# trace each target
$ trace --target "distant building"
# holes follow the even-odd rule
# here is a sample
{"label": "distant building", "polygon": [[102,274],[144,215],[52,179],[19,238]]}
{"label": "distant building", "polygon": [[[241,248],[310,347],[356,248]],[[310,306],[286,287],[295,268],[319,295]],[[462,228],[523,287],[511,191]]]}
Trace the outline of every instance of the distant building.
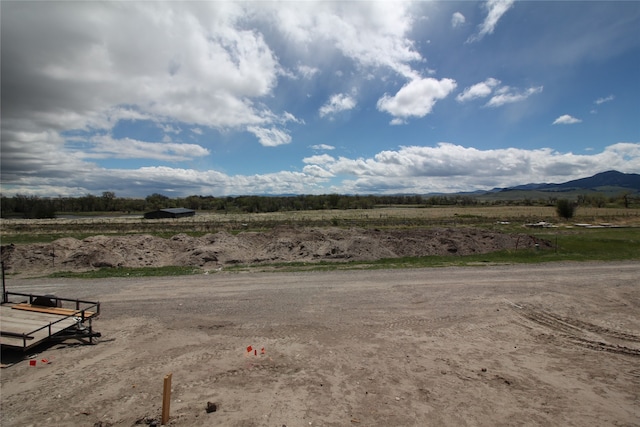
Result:
{"label": "distant building", "polygon": [[195,214],[195,210],[183,208],[167,208],[145,213],[144,216],[145,219],[151,219],[174,218],[178,218],[194,216]]}

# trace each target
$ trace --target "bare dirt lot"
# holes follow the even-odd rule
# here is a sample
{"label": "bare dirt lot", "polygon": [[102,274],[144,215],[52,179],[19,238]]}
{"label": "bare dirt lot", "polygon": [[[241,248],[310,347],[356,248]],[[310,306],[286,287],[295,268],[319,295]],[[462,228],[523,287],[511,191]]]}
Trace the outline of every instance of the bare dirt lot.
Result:
{"label": "bare dirt lot", "polygon": [[[101,300],[103,312],[94,325],[103,335],[96,346],[55,345],[40,351],[35,368],[23,361],[1,371],[1,426],[143,426],[161,418],[163,376],[172,372],[171,426],[519,426],[528,425],[597,426],[638,426],[640,420],[640,264],[636,262],[570,263],[457,268],[286,273],[223,273],[175,278],[75,280],[67,279],[8,279],[9,291],[52,293],[65,297]],[[207,402],[216,404],[216,412],[206,413]]]}
{"label": "bare dirt lot", "polygon": [[2,259],[8,272],[24,275],[35,274],[40,276],[55,271],[79,271],[105,267],[139,267],[194,266],[208,270],[236,264],[259,264],[285,262],[350,261],[370,261],[386,258],[438,255],[464,255],[519,248],[550,247],[549,243],[524,234],[509,234],[471,228],[415,228],[386,230],[357,228],[314,228],[279,226],[268,232],[242,232],[236,235],[223,231],[198,237],[180,234],[167,239],[145,234],[117,236],[93,236],[80,240],[72,238],[62,238],[46,244],[2,245]]}

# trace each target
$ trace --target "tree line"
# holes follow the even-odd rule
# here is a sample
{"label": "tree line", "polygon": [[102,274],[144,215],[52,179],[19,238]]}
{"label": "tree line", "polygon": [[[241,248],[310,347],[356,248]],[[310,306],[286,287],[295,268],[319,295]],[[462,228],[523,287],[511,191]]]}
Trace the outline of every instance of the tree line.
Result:
{"label": "tree line", "polygon": [[[483,203],[473,196],[465,195],[435,195],[431,196],[411,195],[343,195],[337,194],[278,196],[257,196],[253,195],[220,197],[195,195],[173,198],[157,193],[149,195],[143,199],[117,197],[114,192],[106,191],[99,195],[88,194],[78,197],[58,197],[52,198],[18,194],[12,197],[0,196],[0,213],[3,218],[51,218],[63,214],[72,214],[111,213],[115,214],[140,213],[159,209],[182,207],[202,211],[212,211],[228,213],[261,213],[283,211],[294,211],[336,209],[370,209],[383,206],[469,206]],[[603,196],[586,196],[578,197],[577,204],[582,205],[591,205],[600,207],[614,200]],[[491,204],[522,204],[529,205],[538,204],[555,205],[555,200],[535,201],[533,200],[491,202]],[[629,207],[628,196],[624,196],[622,206]]]}
{"label": "tree line", "polygon": [[52,218],[60,214],[105,213],[121,214],[130,213],[140,213],[159,209],[181,207],[202,211],[259,213],[283,211],[293,211],[335,209],[371,209],[377,206],[402,205],[461,205],[476,204],[472,198],[461,196],[435,196],[427,198],[419,195],[341,195],[337,194],[280,196],[257,196],[253,195],[220,197],[192,195],[187,197],[171,198],[162,194],[154,193],[142,199],[116,197],[114,192],[104,192],[99,196],[89,194],[78,197],[60,197],[52,198],[18,194],[11,197],[1,196],[0,212],[3,218],[15,217],[22,218]]}

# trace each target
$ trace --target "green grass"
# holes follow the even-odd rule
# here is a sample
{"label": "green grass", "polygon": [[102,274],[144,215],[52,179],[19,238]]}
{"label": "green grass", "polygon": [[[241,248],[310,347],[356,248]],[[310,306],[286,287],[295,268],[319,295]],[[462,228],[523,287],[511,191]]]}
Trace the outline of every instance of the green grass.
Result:
{"label": "green grass", "polygon": [[62,235],[57,233],[30,233],[2,236],[2,245],[11,244],[44,244],[52,242],[63,237],[68,237],[80,240],[95,235],[95,233],[84,232],[86,233],[70,233]]}
{"label": "green grass", "polygon": [[168,266],[164,267],[128,268],[103,268],[96,270],[81,272],[57,272],[49,275],[50,278],[73,278],[92,279],[118,277],[146,277],[169,276],[175,276],[192,275],[202,273],[201,269],[197,267]]}
{"label": "green grass", "polygon": [[[46,244],[62,238],[73,238],[80,240],[98,235],[113,237],[142,234],[140,233],[103,233],[97,234],[94,232],[85,232],[83,233],[65,233],[67,234],[49,233],[19,234],[7,236],[3,236],[1,242],[3,245],[10,244]],[[168,239],[178,234],[186,234],[192,237],[200,237],[208,233],[205,232],[182,232],[180,233],[159,231],[155,232],[143,233],[150,235],[166,239]]]}
{"label": "green grass", "polygon": [[554,255],[565,260],[582,261],[599,260],[604,261],[640,259],[640,228],[596,228],[594,229],[571,229],[536,233],[536,237],[547,239],[555,246],[557,241],[558,251]]}

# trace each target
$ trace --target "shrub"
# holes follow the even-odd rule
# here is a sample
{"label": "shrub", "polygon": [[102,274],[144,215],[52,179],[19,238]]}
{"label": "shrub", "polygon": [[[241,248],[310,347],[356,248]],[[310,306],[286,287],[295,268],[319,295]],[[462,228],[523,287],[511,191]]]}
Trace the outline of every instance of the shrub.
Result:
{"label": "shrub", "polygon": [[573,218],[575,210],[575,205],[570,201],[566,199],[559,199],[556,203],[556,212],[561,218],[568,219]]}

